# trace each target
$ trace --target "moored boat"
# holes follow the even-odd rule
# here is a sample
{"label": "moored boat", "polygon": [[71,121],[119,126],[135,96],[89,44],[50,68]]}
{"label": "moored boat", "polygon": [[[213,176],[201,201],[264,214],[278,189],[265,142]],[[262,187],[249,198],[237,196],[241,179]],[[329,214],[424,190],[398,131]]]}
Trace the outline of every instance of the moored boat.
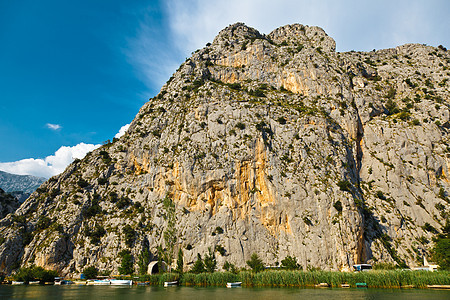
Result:
{"label": "moored boat", "polygon": [[356,283],[356,288],[368,288],[367,283]]}
{"label": "moored boat", "polygon": [[326,288],[330,287],[330,284],[326,283],[318,283],[320,284],[316,284],[315,287]]}
{"label": "moored boat", "polygon": [[228,282],[227,284],[227,288],[238,287],[240,287],[242,283],[243,282]]}
{"label": "moored boat", "polygon": [[13,282],[10,284],[14,285],[23,285],[26,283],[22,281],[12,281]]}
{"label": "moored boat", "polygon": [[110,285],[111,283],[109,279],[104,279],[100,280],[94,280],[94,285]]}
{"label": "moored boat", "polygon": [[450,289],[450,285],[427,285],[427,288],[434,289]]}
{"label": "moored boat", "polygon": [[178,285],[178,281],[172,281],[170,282],[164,282],[164,287],[172,286],[176,286]]}
{"label": "moored boat", "polygon": [[29,281],[29,285],[39,285],[40,283],[40,281]]}
{"label": "moored boat", "polygon": [[112,279],[110,279],[110,284],[113,285],[127,286],[131,286],[133,283],[133,281],[131,280]]}

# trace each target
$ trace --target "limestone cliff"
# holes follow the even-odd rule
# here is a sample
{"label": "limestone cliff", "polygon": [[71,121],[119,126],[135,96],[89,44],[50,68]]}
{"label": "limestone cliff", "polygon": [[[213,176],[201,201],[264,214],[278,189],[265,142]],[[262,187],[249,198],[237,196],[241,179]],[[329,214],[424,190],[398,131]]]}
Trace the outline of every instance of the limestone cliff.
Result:
{"label": "limestone cliff", "polygon": [[62,174],[47,181],[13,215],[0,220],[0,234],[5,238],[0,247],[0,271],[23,265],[33,264],[74,274],[91,265],[117,273],[120,250],[129,249],[138,265],[139,254],[147,248],[155,259],[159,246],[169,259],[182,247],[186,269],[209,248],[221,250],[218,259],[219,268],[226,260],[242,267],[255,251],[267,265],[274,265],[288,255],[297,257],[303,268],[314,267],[347,271],[354,263],[382,261],[415,266],[421,254],[430,250],[432,236],[439,231],[448,216],[449,166],[449,54],[445,48],[411,44],[379,51],[335,53],[335,41],[319,28],[295,24],[278,28],[267,36],[238,22],[222,30],[212,43],[197,51],[181,65],[155,98],[150,99],[141,109],[124,136],[88,154],[83,160],[74,162]]}

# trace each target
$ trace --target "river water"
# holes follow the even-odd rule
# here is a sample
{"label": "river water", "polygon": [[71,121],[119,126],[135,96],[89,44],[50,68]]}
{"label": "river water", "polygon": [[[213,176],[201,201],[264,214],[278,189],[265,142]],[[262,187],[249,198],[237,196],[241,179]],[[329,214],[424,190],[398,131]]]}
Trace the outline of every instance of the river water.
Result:
{"label": "river water", "polygon": [[450,291],[446,290],[397,289],[354,289],[328,288],[324,289],[302,288],[234,288],[228,289],[224,287],[167,287],[169,288],[151,286],[143,287],[134,286],[130,287],[110,286],[16,286],[0,285],[0,299],[81,299],[85,300],[92,299],[142,299],[163,300],[172,299],[181,300],[188,299],[201,300],[205,299],[230,300],[238,299],[247,300],[252,299],[265,300],[274,299],[278,300],[301,299],[311,300],[316,299],[325,299],[329,300],[340,299],[367,299],[374,300],[379,299],[412,300],[421,299],[446,300],[450,299]]}

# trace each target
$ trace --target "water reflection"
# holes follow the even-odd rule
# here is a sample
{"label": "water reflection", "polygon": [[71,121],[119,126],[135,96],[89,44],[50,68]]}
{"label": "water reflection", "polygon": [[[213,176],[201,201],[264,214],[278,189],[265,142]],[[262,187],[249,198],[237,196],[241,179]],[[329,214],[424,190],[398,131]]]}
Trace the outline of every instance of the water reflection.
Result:
{"label": "water reflection", "polygon": [[0,299],[106,299],[110,300],[121,299],[149,299],[163,300],[174,299],[178,300],[191,299],[199,300],[208,299],[226,300],[235,299],[240,300],[259,299],[263,300],[276,299],[276,300],[303,299],[311,300],[318,299],[366,299],[375,300],[379,299],[412,300],[421,299],[446,300],[450,299],[450,291],[440,290],[423,290],[413,289],[407,290],[395,289],[391,290],[387,289],[366,289],[362,290],[352,289],[337,289],[285,288],[235,288],[231,289],[224,287],[166,287],[138,286],[129,287],[125,286],[10,286],[0,285]]}

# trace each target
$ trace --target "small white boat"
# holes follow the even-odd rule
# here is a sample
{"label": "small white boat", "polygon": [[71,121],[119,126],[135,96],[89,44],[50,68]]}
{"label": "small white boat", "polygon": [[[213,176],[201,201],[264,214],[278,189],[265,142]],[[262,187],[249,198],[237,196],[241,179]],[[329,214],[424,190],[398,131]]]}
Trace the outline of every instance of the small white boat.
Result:
{"label": "small white boat", "polygon": [[86,285],[94,285],[94,280],[87,280],[86,283]]}
{"label": "small white boat", "polygon": [[26,282],[20,281],[12,281],[12,285],[24,285],[25,283]]}
{"label": "small white boat", "polygon": [[114,279],[110,279],[110,285],[115,285],[126,286],[130,286],[134,283],[133,282],[132,280],[126,280]]}
{"label": "small white boat", "polygon": [[108,279],[104,279],[102,280],[94,280],[94,285],[110,285],[111,283],[112,282]]}
{"label": "small white boat", "polygon": [[172,286],[176,286],[178,285],[178,281],[173,281],[171,282],[164,282],[164,287]]}
{"label": "small white boat", "polygon": [[326,283],[318,283],[320,284],[316,284],[315,287],[324,288],[326,288],[330,287],[330,284]]}
{"label": "small white boat", "polygon": [[238,287],[240,287],[242,283],[243,282],[228,282],[227,284],[227,288]]}
{"label": "small white boat", "polygon": [[39,285],[40,283],[40,281],[29,281],[29,285]]}

